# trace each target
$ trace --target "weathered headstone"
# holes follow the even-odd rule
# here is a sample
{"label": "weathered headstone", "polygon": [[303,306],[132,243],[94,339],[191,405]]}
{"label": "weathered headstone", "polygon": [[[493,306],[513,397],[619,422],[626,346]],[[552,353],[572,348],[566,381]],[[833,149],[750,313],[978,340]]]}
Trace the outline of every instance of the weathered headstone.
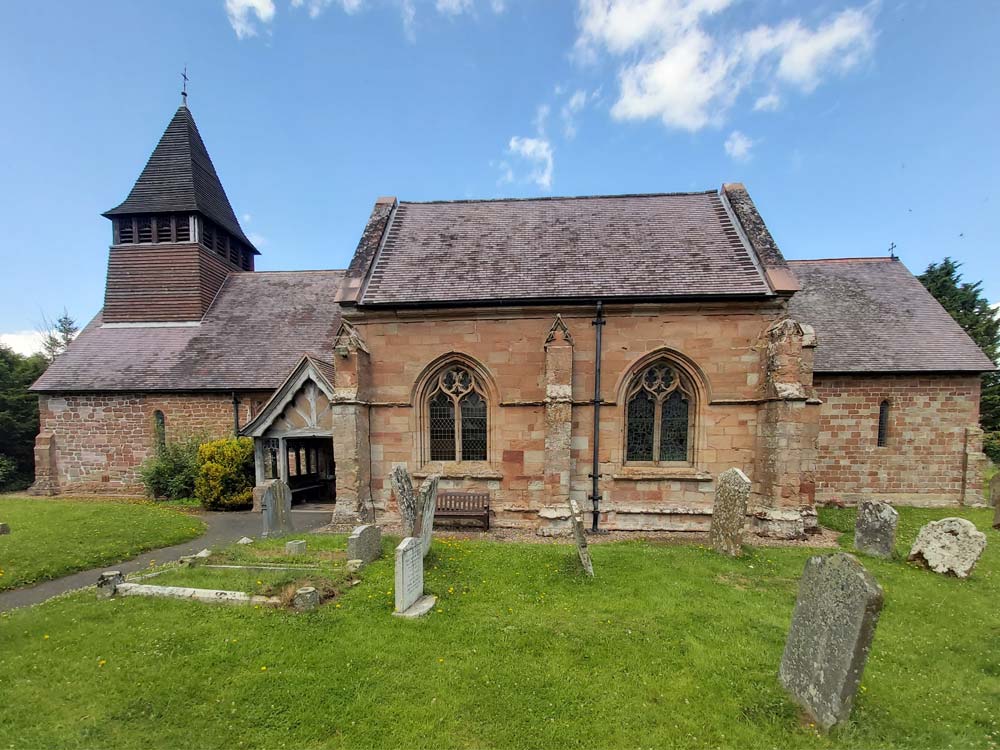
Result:
{"label": "weathered headstone", "polygon": [[0,523],[0,535],[5,535],[10,534],[10,526],[6,523]]}
{"label": "weathered headstone", "polygon": [[825,730],[849,718],[861,680],[883,603],[883,590],[853,555],[838,553],[834,555],[811,557],[805,566],[779,671],[779,680],[794,700]]}
{"label": "weathered headstone", "polygon": [[308,586],[298,589],[293,597],[292,606],[296,611],[304,612],[316,609],[320,603],[320,595],[316,588]]}
{"label": "weathered headstone", "polygon": [[347,541],[347,560],[360,560],[362,564],[368,564],[381,556],[381,531],[377,526],[369,524],[355,527]]}
{"label": "weathered headstone", "polygon": [[116,592],[117,587],[125,581],[123,574],[119,571],[105,571],[99,577],[97,584],[97,596],[99,599],[112,598]]}
{"label": "weathered headstone", "polygon": [[287,484],[278,479],[268,481],[266,488],[261,500],[261,504],[263,523],[263,531],[262,536],[266,538],[283,536],[294,532],[291,516],[291,492]]}
{"label": "weathered headstone", "polygon": [[439,476],[433,475],[426,478],[420,487],[417,505],[418,513],[415,534],[421,539],[423,554],[425,558],[431,547],[433,526],[437,503]]}
{"label": "weathered headstone", "polygon": [[400,514],[403,534],[404,538],[414,536],[417,520],[417,499],[412,484],[411,478],[404,465],[396,465],[390,475],[390,482],[397,501]]}
{"label": "weathered headstone", "polygon": [[954,517],[950,517],[926,524],[919,532],[907,560],[921,562],[935,572],[965,578],[969,576],[986,546],[986,535],[976,529],[973,523],[965,519]]}
{"label": "weathered headstone", "polygon": [[571,496],[568,501],[570,509],[570,520],[572,527],[575,542],[581,564],[586,574],[591,577],[595,576],[592,560],[589,553],[588,543],[586,538],[582,515],[582,512],[576,500]]}
{"label": "weathered headstone", "polygon": [[307,545],[306,540],[295,540],[286,542],[285,547],[285,555],[301,555],[306,553]]}
{"label": "weathered headstone", "polygon": [[715,497],[710,532],[710,540],[716,552],[735,557],[742,555],[742,542],[751,483],[745,474],[738,468],[730,468],[718,476],[716,483]]}
{"label": "weathered headstone", "polygon": [[864,553],[885,558],[891,558],[894,550],[899,516],[897,511],[891,506],[886,503],[872,500],[862,500],[858,506],[855,529],[854,545],[857,550]]}
{"label": "weathered headstone", "polygon": [[409,618],[418,617],[429,611],[435,605],[436,597],[423,594],[423,555],[421,539],[415,537],[406,537],[395,549],[395,608],[394,615]]}

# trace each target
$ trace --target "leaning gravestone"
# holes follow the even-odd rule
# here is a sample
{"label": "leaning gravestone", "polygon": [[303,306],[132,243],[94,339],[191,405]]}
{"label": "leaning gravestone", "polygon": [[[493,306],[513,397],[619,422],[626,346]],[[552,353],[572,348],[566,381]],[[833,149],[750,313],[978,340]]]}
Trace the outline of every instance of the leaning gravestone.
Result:
{"label": "leaning gravestone", "polygon": [[595,575],[586,537],[583,523],[581,510],[576,500],[572,497],[569,498],[570,513],[570,517],[575,541],[579,557],[583,568],[587,575],[592,577]]}
{"label": "leaning gravestone", "polygon": [[907,560],[921,562],[935,572],[965,578],[969,576],[986,546],[986,535],[977,530],[974,524],[964,518],[950,517],[926,524],[919,532]]}
{"label": "leaning gravestone", "polygon": [[414,536],[417,520],[417,499],[410,476],[404,465],[396,465],[390,475],[390,482],[397,500],[400,514],[403,533],[404,538]]}
{"label": "leaning gravestone", "polygon": [[862,500],[859,504],[856,519],[854,545],[857,550],[864,553],[885,558],[891,558],[894,550],[899,516],[898,512],[891,506],[886,503],[872,500]]}
{"label": "leaning gravestone", "polygon": [[805,566],[779,671],[779,680],[794,700],[825,730],[849,718],[860,683],[883,603],[883,590],[854,556],[844,553],[810,558]]}
{"label": "leaning gravestone", "polygon": [[266,538],[283,536],[294,532],[291,517],[291,491],[287,484],[279,479],[275,479],[268,482],[264,493],[261,499],[261,504],[263,523],[263,531],[262,536]]}
{"label": "leaning gravestone", "polygon": [[367,564],[378,558],[381,554],[381,531],[377,526],[369,524],[360,526],[354,528],[347,542],[347,560],[359,560],[363,564]]}
{"label": "leaning gravestone", "polygon": [[433,526],[437,502],[439,476],[433,475],[426,478],[421,486],[417,500],[418,512],[415,534],[421,539],[423,555],[426,556],[431,547]]}
{"label": "leaning gravestone", "polygon": [[419,617],[429,611],[435,605],[436,597],[423,594],[423,553],[421,540],[416,537],[406,537],[395,549],[395,608],[394,615],[407,618]]}
{"label": "leaning gravestone", "polygon": [[746,523],[746,513],[751,483],[745,474],[738,468],[731,468],[720,474],[717,480],[710,532],[710,539],[715,550],[720,553],[735,557],[742,555],[743,530]]}

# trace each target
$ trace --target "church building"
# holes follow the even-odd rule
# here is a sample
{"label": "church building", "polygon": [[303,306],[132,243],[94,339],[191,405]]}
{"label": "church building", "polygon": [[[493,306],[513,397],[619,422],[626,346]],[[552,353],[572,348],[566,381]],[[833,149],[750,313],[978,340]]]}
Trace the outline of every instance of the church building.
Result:
{"label": "church building", "polygon": [[533,528],[543,535],[565,531],[570,496],[593,515],[598,528],[628,530],[706,530],[711,520],[716,476],[734,466],[752,479],[751,522],[759,532],[793,538],[815,524],[815,503],[875,497],[897,504],[927,505],[982,502],[980,375],[995,366],[899,260],[891,257],[786,261],[743,184],[699,192],[553,198],[416,202],[378,197],[346,270],[256,272],[257,250],[240,226],[187,105],[180,106],[126,200],[106,213],[112,228],[104,308],[33,386],[40,399],[41,427],[36,444],[36,494],[142,494],[137,468],[160,444],[185,437],[252,436],[258,481],[285,478],[297,500],[333,503],[335,521],[392,520],[398,513],[387,476],[403,464],[416,479],[438,473],[444,490],[488,493],[492,525]]}

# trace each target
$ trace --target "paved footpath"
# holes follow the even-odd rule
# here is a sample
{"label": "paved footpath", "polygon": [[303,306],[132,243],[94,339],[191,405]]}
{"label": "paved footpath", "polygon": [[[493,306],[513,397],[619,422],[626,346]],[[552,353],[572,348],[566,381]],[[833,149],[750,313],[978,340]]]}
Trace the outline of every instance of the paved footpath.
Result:
{"label": "paved footpath", "polygon": [[[152,561],[159,563],[177,560],[182,556],[194,554],[205,548],[210,548],[229,544],[243,537],[258,538],[262,531],[261,513],[247,512],[205,512],[196,516],[207,523],[208,528],[202,536],[184,543],[144,553],[127,561],[112,563],[91,570],[83,571],[32,586],[0,593],[0,612],[36,604],[63,593],[95,584],[100,574],[107,570],[119,570],[126,574],[147,568]],[[295,530],[305,532],[329,524],[332,515],[331,511],[301,511],[292,509],[292,519]]]}

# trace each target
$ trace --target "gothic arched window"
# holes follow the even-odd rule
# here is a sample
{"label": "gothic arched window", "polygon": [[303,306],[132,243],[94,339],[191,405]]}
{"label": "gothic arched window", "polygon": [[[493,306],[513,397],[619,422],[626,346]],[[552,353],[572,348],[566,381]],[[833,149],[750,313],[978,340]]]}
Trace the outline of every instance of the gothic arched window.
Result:
{"label": "gothic arched window", "polygon": [[690,392],[684,385],[678,372],[665,360],[658,360],[643,368],[633,379],[626,394],[626,462],[686,462],[690,460],[691,409],[692,399]]}
{"label": "gothic arched window", "polygon": [[487,457],[487,399],[482,385],[470,369],[461,365],[449,365],[430,380],[427,402],[429,455],[430,461],[485,461]]}

